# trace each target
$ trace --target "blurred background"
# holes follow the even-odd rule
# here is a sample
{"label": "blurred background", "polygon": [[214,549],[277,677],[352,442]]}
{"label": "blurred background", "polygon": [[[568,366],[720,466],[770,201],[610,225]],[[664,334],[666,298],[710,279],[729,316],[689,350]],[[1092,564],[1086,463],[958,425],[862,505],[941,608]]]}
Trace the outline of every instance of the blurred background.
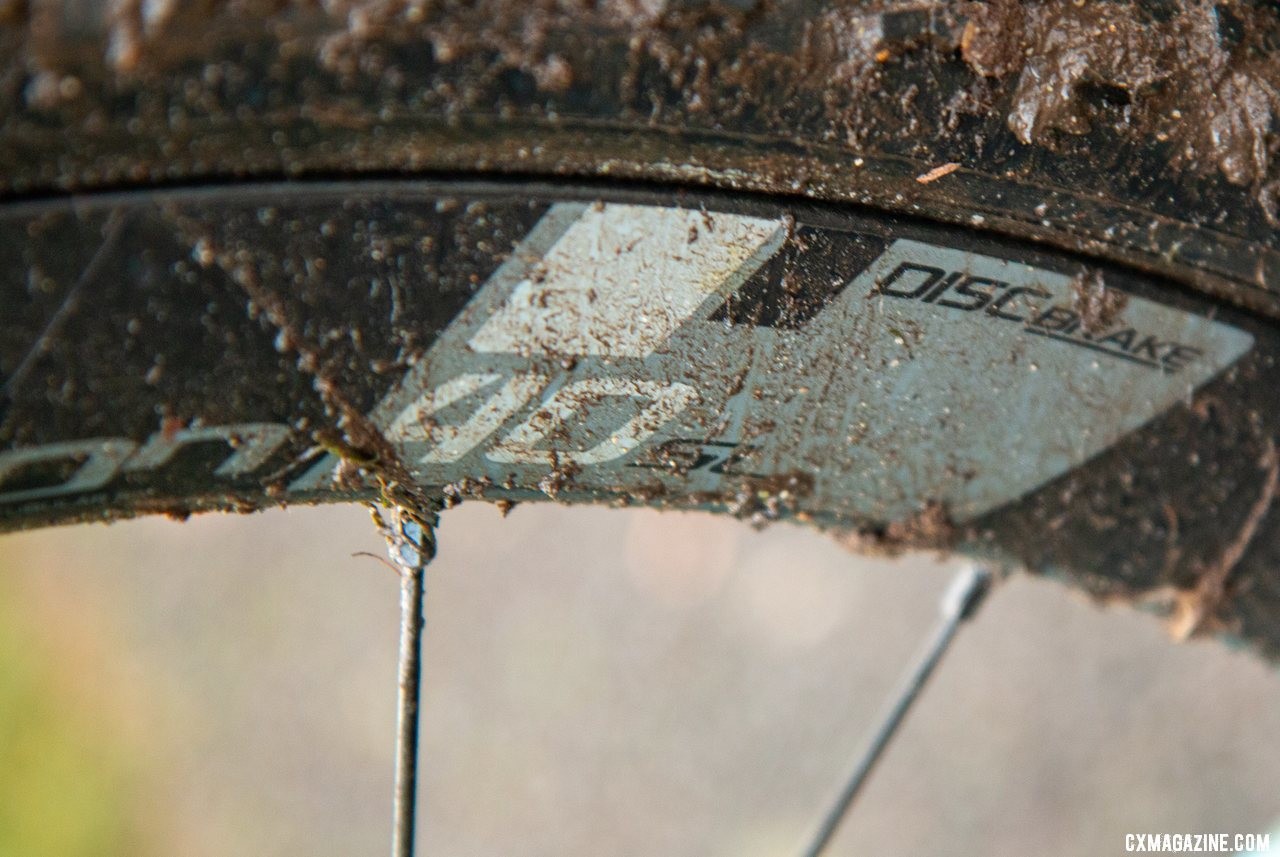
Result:
{"label": "blurred background", "polygon": [[[817,534],[780,524],[763,532],[705,515],[524,505],[503,519],[493,507],[471,502],[444,514],[440,556],[428,572],[421,844],[426,855],[787,855],[797,853],[824,811],[902,670],[931,626],[954,566],[924,555],[891,561],[856,558]],[[0,542],[0,855],[383,855],[389,848],[398,586],[379,539],[361,507],[334,507],[65,528],[10,536]],[[1253,657],[1213,641],[1173,646],[1156,619],[1128,609],[1102,609],[1054,582],[1017,577],[994,590],[975,621],[965,627],[839,835],[833,854],[1119,855],[1127,832],[1264,832],[1280,817],[1280,677]]]}

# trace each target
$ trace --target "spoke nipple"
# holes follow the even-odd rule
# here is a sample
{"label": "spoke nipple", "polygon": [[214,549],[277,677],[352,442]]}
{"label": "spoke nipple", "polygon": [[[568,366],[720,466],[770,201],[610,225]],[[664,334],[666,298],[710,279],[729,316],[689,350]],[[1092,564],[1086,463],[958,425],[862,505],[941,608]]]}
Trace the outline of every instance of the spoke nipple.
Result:
{"label": "spoke nipple", "polygon": [[940,612],[943,619],[967,620],[971,618],[990,588],[992,575],[986,568],[973,564],[960,573],[950,584],[940,603]]}

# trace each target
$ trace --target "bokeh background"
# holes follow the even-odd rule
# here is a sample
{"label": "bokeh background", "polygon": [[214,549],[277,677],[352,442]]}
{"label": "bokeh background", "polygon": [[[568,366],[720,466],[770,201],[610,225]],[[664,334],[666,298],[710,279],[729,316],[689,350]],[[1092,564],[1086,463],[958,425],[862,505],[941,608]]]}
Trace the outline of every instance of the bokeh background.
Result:
{"label": "bokeh background", "polygon": [[[422,844],[427,855],[790,855],[802,848],[900,674],[931,626],[954,565],[923,555],[892,561],[857,558],[815,533],[780,525],[758,533],[737,522],[701,515],[524,505],[504,519],[489,505],[468,503],[444,515],[440,556],[429,572]],[[171,521],[155,519],[18,534],[0,541],[0,855],[377,855],[388,851],[398,587],[364,509],[333,507]],[[1155,618],[1124,608],[1103,609],[1051,581],[1016,577],[1000,586],[961,635],[839,835],[832,854],[1120,855],[1125,832],[1265,832],[1280,816],[1280,676],[1252,656],[1215,641],[1172,645]]]}

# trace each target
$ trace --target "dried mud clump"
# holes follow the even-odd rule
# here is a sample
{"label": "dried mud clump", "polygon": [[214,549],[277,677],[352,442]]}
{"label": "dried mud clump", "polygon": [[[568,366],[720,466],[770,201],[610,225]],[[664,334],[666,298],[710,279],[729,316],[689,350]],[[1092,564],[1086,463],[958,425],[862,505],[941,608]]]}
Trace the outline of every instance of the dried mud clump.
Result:
{"label": "dried mud clump", "polygon": [[1007,126],[1023,143],[1052,145],[1052,133],[1085,134],[1102,122],[1146,136],[1154,143],[1169,143],[1171,158],[1203,171],[1216,168],[1231,184],[1256,186],[1270,218],[1276,217],[1270,171],[1280,141],[1272,128],[1280,108],[1280,68],[1264,38],[1270,28],[1263,11],[1239,4],[1182,3],[1163,16],[1137,4],[997,2],[965,5],[968,20],[961,38],[961,54],[972,70],[987,77],[1015,79]]}
{"label": "dried mud clump", "polygon": [[923,549],[946,549],[952,547],[963,535],[961,529],[956,525],[946,504],[935,500],[929,500],[914,513],[880,527],[854,529],[837,535],[837,540],[846,548],[857,553],[876,554],[893,556],[908,550]]}
{"label": "dried mud clump", "polygon": [[965,9],[967,20],[962,30],[960,45],[961,53],[965,61],[975,72],[986,77],[1003,78],[1018,72],[1025,57],[1025,12],[1019,0],[996,0],[990,3],[971,3]]}
{"label": "dried mud clump", "polygon": [[[188,80],[171,80],[180,96],[169,111],[176,117],[213,103],[226,74],[243,75],[248,69],[219,65],[239,45],[262,43],[275,55],[266,72],[287,75],[291,64],[306,63],[338,77],[341,90],[354,90],[361,78],[398,97],[397,107],[494,108],[489,84],[510,72],[522,73],[539,93],[555,98],[577,87],[601,88],[658,124],[673,126],[706,116],[710,127],[743,119],[823,140],[864,139],[867,104],[888,97],[912,134],[928,135],[940,112],[924,110],[919,83],[898,92],[882,71],[902,58],[932,58],[936,65],[958,59],[982,84],[960,81],[956,97],[989,88],[979,101],[1005,114],[1009,130],[1024,144],[1053,148],[1055,134],[1081,134],[1104,127],[1133,140],[1169,146],[1169,158],[1202,171],[1217,170],[1232,184],[1254,187],[1270,217],[1276,217],[1276,185],[1270,173],[1278,142],[1272,126],[1280,108],[1280,64],[1274,61],[1275,12],[1240,2],[1209,3],[907,2],[798,3],[792,0],[705,2],[666,0],[332,0],[195,0],[104,0],[79,6],[76,16],[48,0],[0,0],[0,125],[8,112],[6,93],[19,92],[22,106],[44,112],[86,99],[105,109],[130,79],[159,81],[208,65]],[[456,66],[465,76],[428,74],[401,49],[428,46],[430,67]],[[318,102],[299,109],[349,125],[357,119]],[[85,103],[85,113],[100,125],[106,115]],[[368,105],[374,117],[388,105]]]}
{"label": "dried mud clump", "polygon": [[812,493],[814,485],[813,474],[796,471],[765,477],[755,477],[744,479],[738,488],[723,498],[728,512],[756,527],[760,527],[793,513],[798,502]]}
{"label": "dried mud clump", "polygon": [[1079,316],[1083,330],[1090,334],[1098,333],[1110,328],[1119,317],[1128,303],[1128,296],[1124,293],[1107,286],[1101,273],[1097,271],[1080,274],[1072,284],[1073,308]]}
{"label": "dried mud clump", "polygon": [[0,0],[0,195],[302,176],[497,173],[678,183],[857,203],[1016,234],[1177,277],[1241,303],[1280,313],[1280,176],[1276,119],[1280,111],[1280,10],[1246,2],[1094,3],[934,0],[124,0]]}

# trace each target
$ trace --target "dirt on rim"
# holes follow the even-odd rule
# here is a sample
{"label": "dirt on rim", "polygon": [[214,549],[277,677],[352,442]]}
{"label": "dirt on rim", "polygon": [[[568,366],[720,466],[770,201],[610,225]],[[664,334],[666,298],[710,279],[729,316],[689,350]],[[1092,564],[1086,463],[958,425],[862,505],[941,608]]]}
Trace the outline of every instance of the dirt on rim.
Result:
{"label": "dirt on rim", "polygon": [[[1103,129],[1130,141],[1163,148],[1172,166],[1204,173],[1216,171],[1231,184],[1250,188],[1270,223],[1277,223],[1273,161],[1279,142],[1272,127],[1280,102],[1280,65],[1272,60],[1278,27],[1275,12],[1247,3],[1200,3],[878,2],[806,4],[784,0],[720,3],[649,0],[568,0],[453,2],[401,0],[192,3],[94,0],[72,6],[37,0],[0,1],[0,44],[9,60],[0,68],[0,128],[38,119],[85,131],[121,119],[152,125],[148,101],[166,101],[164,119],[260,111],[262,104],[227,102],[228,85],[245,76],[268,100],[341,123],[377,117],[379,107],[361,96],[370,84],[392,101],[447,115],[483,105],[489,81],[515,72],[524,76],[534,102],[592,88],[595,77],[622,87],[625,102],[651,105],[649,117],[632,108],[633,117],[667,126],[733,123],[750,113],[755,124],[785,128],[796,105],[819,118],[827,137],[859,140],[877,124],[866,108],[867,95],[895,94],[903,123],[955,134],[960,117],[994,109],[1021,143],[1055,150],[1063,137]],[[917,63],[932,56],[937,63],[959,56],[969,79],[953,81],[939,122],[928,122],[924,83],[897,90],[890,70],[906,57]],[[336,104],[323,85],[284,91],[297,69],[309,66],[333,76],[336,87],[359,97]],[[431,73],[424,77],[404,59],[416,46],[426,50]],[[255,47],[238,62],[231,58],[246,45]],[[129,106],[118,99],[131,92],[140,100]]]}

